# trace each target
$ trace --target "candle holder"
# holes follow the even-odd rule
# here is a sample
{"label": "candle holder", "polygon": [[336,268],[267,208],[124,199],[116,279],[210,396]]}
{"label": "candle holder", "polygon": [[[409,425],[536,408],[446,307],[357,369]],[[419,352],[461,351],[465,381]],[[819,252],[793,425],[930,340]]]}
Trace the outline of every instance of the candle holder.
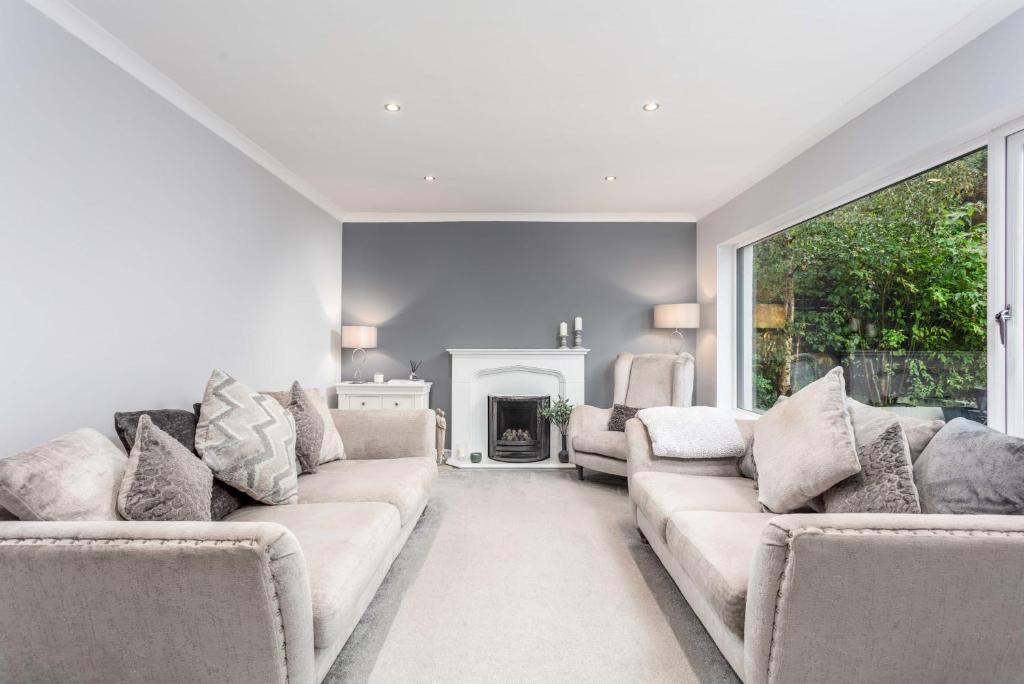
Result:
{"label": "candle holder", "polygon": [[567,343],[568,339],[568,335],[558,335],[559,345],[558,349],[567,349],[569,348]]}
{"label": "candle holder", "polygon": [[583,335],[582,330],[574,330],[574,347],[578,349],[583,347],[582,336]]}

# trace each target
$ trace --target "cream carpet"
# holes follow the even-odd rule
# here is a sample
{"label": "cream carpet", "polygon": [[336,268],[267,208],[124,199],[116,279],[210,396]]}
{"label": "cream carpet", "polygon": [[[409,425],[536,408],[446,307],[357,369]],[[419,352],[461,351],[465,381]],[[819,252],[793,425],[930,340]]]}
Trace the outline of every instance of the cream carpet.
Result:
{"label": "cream carpet", "polygon": [[472,471],[443,467],[427,510],[326,680],[332,684],[354,682],[395,683],[420,682],[736,682],[736,677],[649,547],[641,542],[631,517],[624,479],[587,472],[587,480],[579,483],[574,472]]}

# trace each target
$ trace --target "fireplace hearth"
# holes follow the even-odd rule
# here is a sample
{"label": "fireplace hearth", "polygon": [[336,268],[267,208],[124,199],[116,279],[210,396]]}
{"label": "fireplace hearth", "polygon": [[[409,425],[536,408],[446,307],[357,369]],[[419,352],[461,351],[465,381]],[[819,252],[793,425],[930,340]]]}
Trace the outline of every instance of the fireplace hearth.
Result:
{"label": "fireplace hearth", "polygon": [[550,431],[548,420],[542,416],[541,410],[550,405],[550,396],[488,396],[488,432],[489,458],[498,461],[520,463],[541,461],[550,457],[549,437]]}

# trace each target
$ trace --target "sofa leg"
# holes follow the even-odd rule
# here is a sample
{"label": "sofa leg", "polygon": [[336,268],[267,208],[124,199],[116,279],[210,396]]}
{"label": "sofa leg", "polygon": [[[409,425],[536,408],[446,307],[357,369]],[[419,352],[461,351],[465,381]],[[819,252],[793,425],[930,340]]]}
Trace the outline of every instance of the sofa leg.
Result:
{"label": "sofa leg", "polygon": [[638,528],[637,527],[637,531],[643,544],[648,545],[649,545],[649,541],[642,530]]}
{"label": "sofa leg", "polygon": [[583,474],[583,467],[578,465],[576,467],[578,478],[581,482],[584,479]]}

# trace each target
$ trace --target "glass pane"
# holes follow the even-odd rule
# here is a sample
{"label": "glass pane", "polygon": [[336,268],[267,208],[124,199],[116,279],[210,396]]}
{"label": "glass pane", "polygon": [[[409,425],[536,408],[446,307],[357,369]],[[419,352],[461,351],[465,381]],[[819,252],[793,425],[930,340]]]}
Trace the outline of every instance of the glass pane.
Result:
{"label": "glass pane", "polygon": [[836,366],[844,367],[848,393],[858,401],[924,417],[951,419],[960,416],[985,423],[987,358],[986,321],[987,302],[986,149],[982,149],[804,222],[740,250],[739,302],[743,315],[738,360],[741,408],[760,411],[772,407],[778,396],[792,394]]}

